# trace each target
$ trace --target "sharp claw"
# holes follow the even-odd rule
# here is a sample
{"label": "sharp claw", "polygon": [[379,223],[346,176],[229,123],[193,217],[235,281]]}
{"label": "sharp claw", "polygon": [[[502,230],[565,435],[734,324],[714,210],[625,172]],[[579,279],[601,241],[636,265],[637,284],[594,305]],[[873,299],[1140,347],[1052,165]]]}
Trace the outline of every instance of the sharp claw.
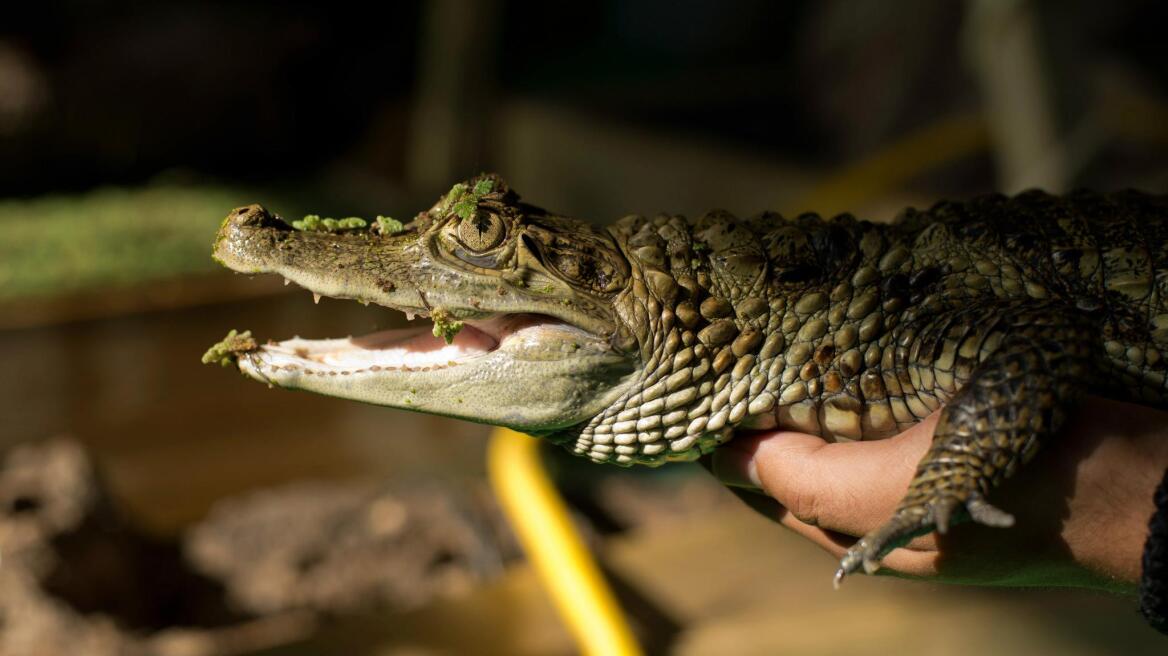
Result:
{"label": "sharp claw", "polygon": [[968,502],[966,506],[971,517],[978,523],[989,526],[1003,528],[1012,526],[1015,520],[1013,516],[979,499],[973,499]]}
{"label": "sharp claw", "polygon": [[881,555],[907,541],[912,535],[914,530],[927,530],[931,528],[942,534],[946,533],[954,520],[954,510],[966,510],[974,521],[986,525],[998,527],[1009,527],[1015,522],[1013,516],[987,503],[976,496],[964,502],[952,497],[936,497],[924,505],[915,505],[901,511],[882,527],[853,545],[843,557],[833,579],[833,588],[838,589],[844,577],[862,568],[865,574],[874,575],[881,567]]}
{"label": "sharp claw", "polygon": [[951,506],[945,503],[942,503],[935,506],[933,514],[933,518],[936,530],[941,534],[947,533],[949,527],[951,516]]}

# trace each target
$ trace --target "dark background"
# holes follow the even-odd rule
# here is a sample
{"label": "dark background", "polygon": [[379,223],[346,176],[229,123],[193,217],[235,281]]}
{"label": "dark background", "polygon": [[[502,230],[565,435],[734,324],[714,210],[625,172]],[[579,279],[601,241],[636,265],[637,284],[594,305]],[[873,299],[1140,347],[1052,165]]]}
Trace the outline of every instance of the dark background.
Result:
{"label": "dark background", "polygon": [[[631,2],[551,3],[498,0],[478,3],[389,2],[375,8],[349,2],[83,2],[21,3],[7,8],[0,32],[0,194],[20,196],[114,184],[140,184],[175,171],[206,180],[285,185],[345,166],[389,184],[416,184],[418,159],[443,157],[455,176],[506,164],[512,104],[533,103],[633,130],[684,136],[821,170],[853,161],[906,134],[959,112],[980,112],[1003,89],[1034,95],[1056,148],[1086,132],[1098,133],[1060,179],[1061,184],[1130,185],[1131,168],[1116,170],[1117,162],[1155,170],[1155,146],[1116,132],[1111,115],[1126,94],[1153,103],[1163,96],[1167,63],[1158,2],[764,2]],[[992,167],[982,165],[966,178],[976,189],[1002,186]],[[994,62],[1017,51],[1033,60]],[[1029,47],[1010,46],[1020,30]]]}
{"label": "dark background", "polygon": [[[178,555],[210,511],[232,498],[305,482],[366,480],[488,498],[483,465],[486,427],[266,389],[197,362],[200,352],[230,328],[250,328],[263,337],[344,335],[403,324],[398,315],[327,299],[315,307],[306,293],[221,271],[206,256],[217,224],[232,206],[259,201],[282,213],[410,217],[461,178],[496,170],[531,202],[604,224],[628,213],[780,210],[844,212],[883,221],[905,206],[990,191],[1140,188],[1168,192],[1168,50],[1163,3],[1152,1],[685,1],[643,0],[576,3],[438,0],[430,2],[10,2],[0,20],[0,444],[39,444],[62,434],[76,439],[95,462],[124,530],[159,541]],[[993,591],[864,578],[831,595],[832,560],[746,510],[695,466],[622,473],[548,452],[547,459],[651,650],[664,653],[981,653],[1152,653],[1163,644],[1139,621],[1131,599],[1065,592]],[[505,537],[495,555],[505,565],[407,611],[363,606],[353,611],[288,602],[333,621],[226,643],[170,630],[198,623],[175,609],[143,618],[118,610],[128,595],[148,609],[168,583],[122,548],[124,569],[108,567],[87,548],[30,570],[31,580],[106,587],[104,598],[48,590],[48,607],[9,592],[23,577],[5,528],[0,588],[0,654],[52,653],[47,635],[70,636],[62,653],[103,653],[96,637],[127,629],[144,653],[572,653],[573,647],[528,569]],[[125,591],[67,563],[87,562],[136,584]],[[27,498],[0,523],[26,520]],[[52,605],[56,624],[33,622]]]}

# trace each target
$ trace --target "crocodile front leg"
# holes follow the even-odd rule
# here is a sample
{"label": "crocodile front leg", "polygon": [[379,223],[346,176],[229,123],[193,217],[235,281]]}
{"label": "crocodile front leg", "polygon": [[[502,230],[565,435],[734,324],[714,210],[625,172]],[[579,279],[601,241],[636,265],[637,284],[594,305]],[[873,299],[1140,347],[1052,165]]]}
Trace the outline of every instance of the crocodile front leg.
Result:
{"label": "crocodile front leg", "polygon": [[999,308],[990,309],[982,318],[990,326],[948,347],[959,351],[948,358],[979,360],[967,381],[943,409],[931,447],[920,463],[908,491],[891,519],[852,546],[841,560],[835,583],[862,567],[866,573],[875,573],[884,554],[934,529],[944,534],[952,524],[971,519],[983,525],[1002,527],[1013,525],[1013,516],[987,503],[989,491],[1035,455],[1039,447],[1061,428],[1068,408],[1083,392],[1099,331],[1090,318],[1073,308],[1047,307],[1009,310],[995,316]]}

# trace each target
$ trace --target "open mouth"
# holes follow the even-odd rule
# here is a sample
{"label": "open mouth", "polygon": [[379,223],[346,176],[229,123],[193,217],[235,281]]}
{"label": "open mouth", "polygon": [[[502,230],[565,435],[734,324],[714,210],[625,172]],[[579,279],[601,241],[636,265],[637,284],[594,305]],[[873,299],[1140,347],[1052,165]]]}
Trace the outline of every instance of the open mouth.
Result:
{"label": "open mouth", "polygon": [[251,350],[261,352],[267,368],[301,369],[325,374],[387,371],[420,372],[454,366],[489,354],[502,347],[514,349],[524,342],[545,342],[553,335],[563,339],[566,333],[575,333],[582,337],[589,336],[586,332],[550,316],[524,313],[498,316],[482,320],[466,321],[449,342],[427,327],[409,328],[380,331],[361,336],[329,339],[303,339],[298,337],[265,345]]}
{"label": "open mouth", "polygon": [[[462,239],[451,231],[455,223],[434,222],[428,214],[392,232],[351,230],[341,225],[324,231],[290,225],[261,206],[253,205],[232,211],[221,225],[212,250],[215,259],[228,268],[243,274],[279,274],[318,298],[345,299],[429,318],[432,322],[351,337],[260,342],[249,333],[232,331],[203,355],[203,362],[219,364],[270,386],[523,430],[533,434],[550,434],[592,419],[626,393],[640,371],[638,354],[618,339],[617,316],[607,301],[609,289],[579,289],[559,276],[560,269],[546,270],[537,247],[528,245],[526,239],[509,241],[515,267],[481,268],[455,252],[439,252]],[[597,234],[595,247],[611,247],[607,237]],[[587,274],[592,260],[571,260]],[[486,239],[480,235],[467,233],[467,239]]]}
{"label": "open mouth", "polygon": [[213,256],[223,265],[241,274],[278,274],[311,293],[315,301],[325,297],[352,300],[400,311],[410,319],[419,314],[433,320],[433,337],[425,329],[385,331],[359,337],[313,340],[295,338],[261,345],[248,333],[232,333],[205,353],[204,362],[238,366],[245,374],[270,373],[278,367],[280,376],[261,379],[288,387],[304,382],[300,374],[435,370],[475,360],[483,367],[520,360],[530,363],[577,359],[581,348],[602,359],[617,354],[613,348],[611,318],[603,304],[566,286],[555,275],[540,268],[486,273],[474,267],[455,265],[434,252],[458,237],[423,236],[416,224],[430,226],[429,214],[392,230],[367,228],[367,222],[354,218],[333,221],[322,229],[287,221],[256,204],[233,210],[222,223],[213,247]]}

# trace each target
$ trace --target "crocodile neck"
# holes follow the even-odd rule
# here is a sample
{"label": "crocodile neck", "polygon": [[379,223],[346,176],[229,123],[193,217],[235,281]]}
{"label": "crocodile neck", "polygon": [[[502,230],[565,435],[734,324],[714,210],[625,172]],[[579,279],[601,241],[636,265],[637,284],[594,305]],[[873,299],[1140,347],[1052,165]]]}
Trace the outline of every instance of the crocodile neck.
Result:
{"label": "crocodile neck", "polygon": [[[633,266],[633,283],[616,304],[626,326],[644,326],[640,334],[625,336],[641,350],[642,376],[615,404],[586,424],[555,437],[579,455],[620,464],[653,464],[694,458],[730,438],[735,427],[772,428],[779,426],[846,439],[887,436],[899,427],[888,404],[877,402],[885,383],[879,374],[860,375],[866,366],[873,371],[885,354],[879,338],[889,329],[882,317],[901,306],[895,301],[882,308],[880,282],[906,265],[908,252],[887,227],[842,216],[827,220],[808,214],[791,221],[769,214],[741,221],[724,212],[711,212],[691,223],[678,216],[627,217],[611,229]],[[928,402],[934,408],[939,401],[933,396]]]}
{"label": "crocodile neck", "polygon": [[[676,216],[627,217],[611,229],[633,266],[634,283],[616,304],[625,325],[644,327],[639,334],[624,336],[640,350],[643,367],[639,381],[601,415],[554,438],[579,455],[624,465],[694,459],[731,438],[735,428],[781,428],[816,434],[835,441],[884,438],[909,427],[943,405],[969,377],[981,353],[991,351],[981,315],[943,327],[929,324],[929,317],[962,312],[962,305],[985,307],[986,300],[998,304],[1045,299],[1053,279],[1011,255],[1009,248],[995,249],[955,233],[949,205],[939,205],[926,212],[908,210],[893,224],[876,224],[844,215],[828,219],[809,213],[789,220],[770,213],[742,221],[725,212],[711,212],[692,222]],[[1026,210],[1035,200],[1025,197],[991,199]]]}

